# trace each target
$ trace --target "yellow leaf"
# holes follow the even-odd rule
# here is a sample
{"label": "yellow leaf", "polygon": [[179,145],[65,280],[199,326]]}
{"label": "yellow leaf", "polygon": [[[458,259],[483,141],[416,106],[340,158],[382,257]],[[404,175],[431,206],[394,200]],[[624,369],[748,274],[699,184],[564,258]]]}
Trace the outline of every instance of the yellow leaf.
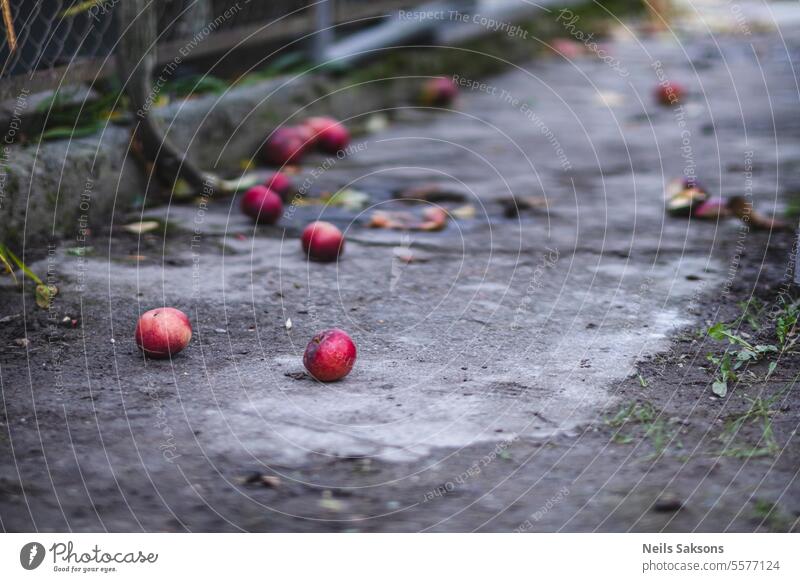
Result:
{"label": "yellow leaf", "polygon": [[142,234],[156,230],[160,227],[160,223],[157,221],[150,220],[148,221],[142,221],[125,225],[123,228],[124,231],[134,234]]}

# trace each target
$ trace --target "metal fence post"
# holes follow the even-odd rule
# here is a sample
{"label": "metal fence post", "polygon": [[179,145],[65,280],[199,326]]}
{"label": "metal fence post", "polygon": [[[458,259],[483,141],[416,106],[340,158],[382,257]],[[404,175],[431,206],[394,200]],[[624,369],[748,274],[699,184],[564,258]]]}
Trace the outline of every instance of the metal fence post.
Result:
{"label": "metal fence post", "polygon": [[333,24],[333,4],[334,0],[324,0],[315,5],[314,13],[315,23],[315,32],[313,43],[313,54],[315,62],[322,62],[326,49],[333,43],[333,29],[331,28]]}

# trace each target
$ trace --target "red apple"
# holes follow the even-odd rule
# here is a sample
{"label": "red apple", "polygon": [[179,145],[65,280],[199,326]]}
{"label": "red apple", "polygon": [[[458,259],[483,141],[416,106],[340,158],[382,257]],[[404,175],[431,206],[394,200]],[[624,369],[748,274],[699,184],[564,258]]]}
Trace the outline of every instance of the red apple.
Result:
{"label": "red apple", "polygon": [[422,105],[437,107],[445,107],[451,105],[458,93],[458,88],[451,79],[442,77],[437,77],[428,80],[423,86],[420,97],[420,101]]}
{"label": "red apple", "polygon": [[655,99],[661,104],[666,106],[680,103],[684,99],[686,92],[681,84],[665,81],[656,87],[655,92]]}
{"label": "red apple", "polygon": [[316,143],[317,147],[321,150],[328,153],[336,153],[346,147],[350,141],[350,135],[347,129],[335,119],[328,117],[313,117],[308,119],[304,123],[305,127],[309,128],[312,133],[312,141]]}
{"label": "red apple", "polygon": [[155,358],[166,358],[175,355],[181,351],[189,344],[192,334],[191,324],[186,314],[175,308],[165,307],[148,311],[139,318],[135,333],[135,339],[137,344],[148,357]]}
{"label": "red apple", "polygon": [[283,166],[284,165],[299,162],[306,150],[307,145],[302,133],[297,131],[295,127],[283,127],[274,131],[265,144],[263,152],[266,162],[273,165]]}
{"label": "red apple", "polygon": [[337,227],[330,223],[322,221],[315,221],[307,226],[303,231],[301,239],[303,249],[309,258],[319,261],[328,262],[336,260],[343,251],[344,247],[344,238],[342,233]]}
{"label": "red apple", "polygon": [[582,44],[571,39],[565,38],[555,38],[550,42],[551,50],[569,60],[575,59],[585,54],[587,48]]}
{"label": "red apple", "polygon": [[447,224],[448,218],[448,214],[443,208],[436,206],[429,206],[422,212],[424,220],[420,227],[423,230],[442,230]]}
{"label": "red apple", "polygon": [[287,195],[292,186],[291,180],[289,178],[286,174],[279,172],[274,172],[268,176],[264,182],[264,186],[271,190],[283,198],[283,197]]}
{"label": "red apple", "polygon": [[307,125],[307,121],[303,123],[292,127],[302,139],[306,149],[316,146],[318,137],[317,133],[311,127]]}
{"label": "red apple", "polygon": [[357,357],[356,346],[348,334],[340,329],[333,328],[316,334],[308,344],[303,357],[304,365],[310,374],[316,379],[323,382],[329,382],[338,380],[346,376],[352,369]]}
{"label": "red apple", "polygon": [[730,213],[727,200],[720,197],[712,197],[701,203],[692,209],[692,215],[697,218],[714,220],[723,217],[727,217]]}
{"label": "red apple", "polygon": [[280,217],[283,209],[283,205],[280,196],[265,186],[261,185],[257,185],[249,189],[242,198],[241,203],[241,208],[244,213],[260,223],[265,224],[274,224]]}

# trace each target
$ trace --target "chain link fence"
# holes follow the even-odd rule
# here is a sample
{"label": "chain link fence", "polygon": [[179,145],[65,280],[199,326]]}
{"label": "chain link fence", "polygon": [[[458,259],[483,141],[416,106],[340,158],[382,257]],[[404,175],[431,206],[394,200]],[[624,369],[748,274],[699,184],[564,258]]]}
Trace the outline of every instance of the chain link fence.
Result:
{"label": "chain link fence", "polygon": [[[191,55],[196,58],[222,53],[232,48],[244,50],[258,43],[279,42],[313,33],[319,24],[316,12],[321,5],[297,0],[98,0],[0,0],[4,10],[4,34],[0,35],[0,57],[2,64],[0,71],[0,100],[13,99],[22,89],[35,92],[106,77],[114,73],[113,54],[119,38],[114,12],[120,2],[156,2],[159,41],[158,52],[160,60],[169,60],[183,46],[199,34],[207,33]],[[377,20],[394,10],[420,4],[406,0],[329,0],[328,13],[333,24],[360,19]]]}

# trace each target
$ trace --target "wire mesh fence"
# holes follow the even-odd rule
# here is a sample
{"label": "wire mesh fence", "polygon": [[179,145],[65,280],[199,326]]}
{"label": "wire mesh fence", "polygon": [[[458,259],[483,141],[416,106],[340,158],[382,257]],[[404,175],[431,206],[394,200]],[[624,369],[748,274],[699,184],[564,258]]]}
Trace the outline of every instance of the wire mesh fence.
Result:
{"label": "wire mesh fence", "polygon": [[[119,3],[139,1],[144,5],[153,0],[0,0],[4,10],[4,33],[0,35],[0,100],[12,98],[23,88],[30,91],[48,90],[61,85],[91,80],[113,73],[113,55],[119,36],[114,14]],[[315,12],[320,6],[305,0],[157,0],[155,7],[157,14],[159,56],[167,59],[198,34],[205,35],[193,56],[200,57],[238,47],[312,34],[318,25]],[[419,4],[405,0],[329,0],[332,24],[357,19],[375,19],[396,9]]]}

